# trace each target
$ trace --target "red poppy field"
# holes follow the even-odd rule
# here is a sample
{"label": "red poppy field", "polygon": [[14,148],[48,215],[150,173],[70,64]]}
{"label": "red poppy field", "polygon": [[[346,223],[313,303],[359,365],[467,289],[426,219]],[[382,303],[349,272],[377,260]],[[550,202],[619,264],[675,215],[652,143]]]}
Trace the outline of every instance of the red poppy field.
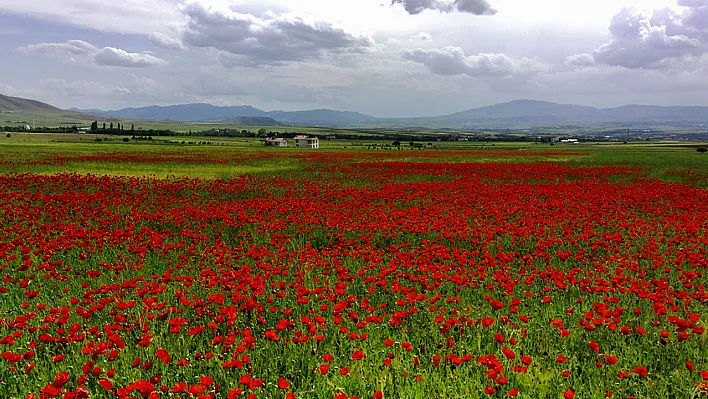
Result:
{"label": "red poppy field", "polygon": [[131,177],[71,173],[43,174],[21,172],[38,164],[4,157],[0,179],[0,388],[1,398],[337,398],[698,398],[708,394],[708,279],[708,190],[696,184],[658,180],[648,169],[629,165],[589,166],[582,151],[560,153],[468,152],[208,152],[186,155],[106,154],[46,157],[41,165],[79,165],[83,162],[162,163],[216,164],[253,163],[277,157],[298,166],[288,172],[249,174],[224,179]]}

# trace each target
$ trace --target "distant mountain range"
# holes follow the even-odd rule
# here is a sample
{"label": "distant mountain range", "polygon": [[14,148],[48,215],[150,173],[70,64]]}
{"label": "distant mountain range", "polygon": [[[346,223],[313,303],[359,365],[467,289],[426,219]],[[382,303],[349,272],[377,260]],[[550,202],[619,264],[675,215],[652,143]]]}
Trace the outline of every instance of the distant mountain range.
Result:
{"label": "distant mountain range", "polygon": [[257,126],[295,125],[306,126],[315,126],[338,127],[377,122],[377,118],[354,112],[347,112],[324,109],[291,112],[281,111],[265,111],[249,106],[226,106],[222,107],[199,103],[168,106],[153,106],[138,108],[129,108],[107,111],[92,109],[83,110],[74,108],[70,111],[94,114],[100,116],[130,119],[175,121],[184,122],[208,122],[231,123],[237,118],[250,117],[263,118]]}
{"label": "distant mountain range", "polygon": [[669,125],[692,126],[708,125],[708,107],[688,106],[676,106],[670,107],[635,105],[601,109],[587,106],[560,104],[542,101],[528,100],[518,100],[494,105],[436,117],[404,118],[378,118],[355,112],[348,112],[323,109],[291,112],[281,111],[265,111],[249,106],[232,106],[222,107],[205,104],[192,104],[121,109],[112,111],[71,109],[79,112],[114,118],[181,121],[186,122],[229,122],[241,117],[259,117],[272,119],[276,124],[289,125],[333,127],[400,127],[449,128],[522,128],[563,126],[616,125]]}
{"label": "distant mountain range", "polygon": [[249,106],[215,106],[207,104],[190,104],[166,106],[154,106],[107,111],[95,109],[71,109],[66,111],[38,101],[0,95],[0,113],[51,114],[57,117],[87,120],[99,117],[104,121],[137,120],[220,123],[241,126],[304,126],[327,127],[388,128],[477,129],[503,129],[588,127],[668,126],[702,128],[708,125],[708,107],[692,106],[673,106],[669,107],[634,105],[603,109],[585,106],[561,104],[531,100],[518,100],[436,117],[404,118],[378,118],[355,112],[322,109],[303,111],[265,111]]}
{"label": "distant mountain range", "polygon": [[518,100],[510,102],[474,109],[440,117],[421,119],[428,122],[433,121],[452,125],[469,124],[481,126],[512,127],[526,126],[583,125],[671,125],[693,126],[708,124],[708,107],[686,106],[673,106],[669,107],[638,105],[628,105],[615,108],[608,108],[600,109],[592,107],[576,105],[558,104],[549,102],[528,100]]}

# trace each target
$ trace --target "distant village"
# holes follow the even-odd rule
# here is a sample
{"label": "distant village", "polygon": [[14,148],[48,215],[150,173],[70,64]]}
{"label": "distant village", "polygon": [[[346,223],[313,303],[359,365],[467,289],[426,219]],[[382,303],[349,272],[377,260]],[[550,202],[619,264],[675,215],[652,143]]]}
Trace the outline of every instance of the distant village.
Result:
{"label": "distant village", "polygon": [[[309,137],[305,135],[299,135],[292,138],[294,148],[304,148],[319,149],[319,138],[315,137]],[[272,137],[268,137],[265,142],[265,146],[284,147],[289,147],[289,142],[286,138]]]}

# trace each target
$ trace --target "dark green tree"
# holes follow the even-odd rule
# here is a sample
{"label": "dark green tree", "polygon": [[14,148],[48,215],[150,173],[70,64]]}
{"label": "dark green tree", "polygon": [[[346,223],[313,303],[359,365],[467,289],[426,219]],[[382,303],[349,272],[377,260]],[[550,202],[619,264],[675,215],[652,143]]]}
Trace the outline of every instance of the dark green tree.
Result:
{"label": "dark green tree", "polygon": [[96,132],[98,129],[98,122],[96,121],[94,121],[91,125],[90,131],[92,132]]}

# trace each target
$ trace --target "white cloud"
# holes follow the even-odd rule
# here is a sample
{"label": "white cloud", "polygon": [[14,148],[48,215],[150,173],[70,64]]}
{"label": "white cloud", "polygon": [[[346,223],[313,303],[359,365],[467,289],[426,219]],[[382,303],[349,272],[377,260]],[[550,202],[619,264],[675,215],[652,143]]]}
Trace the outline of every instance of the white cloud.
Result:
{"label": "white cloud", "polygon": [[124,50],[113,47],[105,47],[99,50],[96,46],[81,40],[70,40],[64,43],[42,43],[30,45],[18,48],[16,50],[25,54],[36,54],[66,56],[82,56],[89,57],[95,64],[107,66],[136,67],[144,67],[164,65],[168,62],[149,53],[131,53]]}
{"label": "white cloud", "polygon": [[591,54],[584,53],[570,56],[566,58],[565,63],[566,66],[582,67],[595,66],[596,62]]}
{"label": "white cloud", "polygon": [[94,55],[94,62],[100,65],[128,67],[144,67],[164,65],[167,63],[162,59],[147,53],[130,53],[124,50],[111,47],[106,47]]}
{"label": "white cloud", "polygon": [[404,58],[424,65],[433,73],[441,75],[468,75],[474,77],[503,77],[537,72],[546,69],[544,65],[534,60],[525,57],[521,58],[510,57],[504,54],[484,53],[466,56],[462,48],[449,46],[441,49],[432,49],[428,50],[422,49],[406,50],[402,53]]}
{"label": "white cloud", "polygon": [[213,48],[221,51],[220,60],[227,66],[246,66],[279,65],[290,62],[322,58],[326,53],[365,52],[374,47],[374,40],[369,36],[350,33],[327,22],[307,19],[293,14],[284,14],[266,13],[262,17],[236,12],[225,6],[208,5],[196,0],[191,0],[180,7],[187,19],[187,24],[183,33],[183,42],[191,46]]}
{"label": "white cloud", "polygon": [[159,32],[155,32],[149,35],[150,41],[156,46],[162,48],[170,50],[185,50],[185,46],[179,39],[173,38],[166,34]]}
{"label": "white cloud", "polygon": [[[685,8],[679,13],[668,8],[646,11],[625,8],[613,17],[609,28],[611,40],[593,51],[592,56],[594,63],[599,65],[618,66],[634,69],[648,69],[668,67],[672,63],[688,58],[695,58],[708,53],[708,0],[680,0],[679,5]],[[584,54],[568,57],[567,64],[573,66],[586,66],[590,62]]]}
{"label": "white cloud", "polygon": [[81,55],[88,55],[93,54],[99,50],[91,44],[81,40],[70,40],[63,43],[39,43],[17,48],[16,50],[25,54],[58,54]]}
{"label": "white cloud", "polygon": [[455,12],[471,13],[477,15],[493,15],[497,13],[487,0],[392,0],[392,4],[401,4],[409,14],[415,15],[427,10],[432,10],[446,13]]}
{"label": "white cloud", "polygon": [[411,36],[410,39],[412,41],[416,40],[421,41],[428,41],[432,39],[432,35],[426,32],[420,32],[416,34]]}

